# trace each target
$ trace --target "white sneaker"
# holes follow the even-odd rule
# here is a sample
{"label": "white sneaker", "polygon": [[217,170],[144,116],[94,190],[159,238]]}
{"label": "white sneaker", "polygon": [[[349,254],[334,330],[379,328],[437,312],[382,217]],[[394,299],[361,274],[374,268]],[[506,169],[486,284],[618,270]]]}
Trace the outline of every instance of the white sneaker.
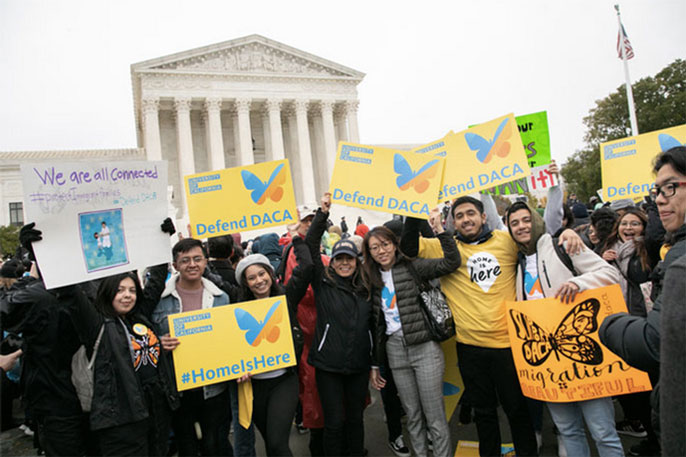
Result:
{"label": "white sneaker", "polygon": [[558,448],[558,456],[561,457],[567,457],[567,452],[563,442],[560,436],[558,434],[557,438]]}
{"label": "white sneaker", "polygon": [[407,446],[405,445],[402,434],[393,441],[389,441],[389,446],[392,451],[399,457],[410,457],[410,452]]}

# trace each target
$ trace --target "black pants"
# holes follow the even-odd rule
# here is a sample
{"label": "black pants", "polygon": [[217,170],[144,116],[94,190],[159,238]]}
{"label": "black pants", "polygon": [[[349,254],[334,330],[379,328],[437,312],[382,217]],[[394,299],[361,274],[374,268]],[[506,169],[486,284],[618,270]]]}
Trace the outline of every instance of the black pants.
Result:
{"label": "black pants", "polygon": [[380,374],[386,381],[386,385],[380,391],[382,399],[384,411],[386,416],[386,422],[388,433],[388,439],[390,443],[396,440],[402,433],[401,417],[402,413],[402,406],[398,394],[391,370],[382,365],[380,368]]}
{"label": "black pants", "polygon": [[143,456],[148,455],[148,432],[150,424],[148,418],[140,421],[126,424],[96,431],[101,452],[103,456]]}
{"label": "black pants", "polygon": [[479,440],[479,452],[481,456],[500,456],[501,440],[497,412],[498,403],[502,405],[508,420],[517,456],[537,456],[537,442],[525,398],[522,394],[510,348],[498,349],[478,347],[457,343],[458,364],[470,402],[473,407]]}
{"label": "black pants", "polygon": [[292,456],[289,444],[290,431],[298,401],[298,378],[294,371],[290,370],[276,378],[262,380],[253,378],[252,382],[253,392],[253,421],[264,439],[267,456]]}
{"label": "black pants", "polygon": [[[204,400],[202,387],[182,392],[180,408],[173,415],[172,423],[178,446],[178,453],[180,457],[190,456],[195,457],[199,455],[206,456],[225,456],[229,454],[228,434],[225,426],[229,421],[230,411],[230,398],[228,389],[217,396]],[[202,438],[198,441],[195,428],[196,421],[200,426]]]}
{"label": "black pants", "polygon": [[362,456],[364,452],[364,434],[363,415],[369,374],[366,372],[350,374],[342,374],[330,372],[316,368],[316,382],[322,406],[325,426],[324,431],[324,451],[326,456],[338,456],[343,455]]}
{"label": "black pants", "polygon": [[652,425],[651,416],[651,407],[650,400],[651,392],[641,392],[625,395],[618,396],[617,398],[623,410],[626,420],[640,421],[647,433],[647,439],[652,443],[658,443],[658,439],[655,431]]}
{"label": "black pants", "polygon": [[86,444],[88,432],[87,416],[82,414],[70,416],[56,416],[40,415],[36,414],[35,418],[40,447],[48,457],[53,456],[79,456],[86,455]]}

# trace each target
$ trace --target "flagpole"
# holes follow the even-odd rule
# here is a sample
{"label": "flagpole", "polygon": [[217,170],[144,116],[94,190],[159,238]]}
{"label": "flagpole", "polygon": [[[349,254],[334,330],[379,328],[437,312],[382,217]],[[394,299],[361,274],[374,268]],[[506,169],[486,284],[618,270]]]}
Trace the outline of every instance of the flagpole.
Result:
{"label": "flagpole", "polygon": [[638,130],[633,97],[633,93],[629,75],[628,62],[626,55],[626,50],[624,44],[624,31],[622,25],[618,3],[614,7],[617,13],[618,23],[621,36],[621,40],[620,44],[621,48],[621,54],[624,68],[626,89],[632,134],[634,136],[639,134]]}

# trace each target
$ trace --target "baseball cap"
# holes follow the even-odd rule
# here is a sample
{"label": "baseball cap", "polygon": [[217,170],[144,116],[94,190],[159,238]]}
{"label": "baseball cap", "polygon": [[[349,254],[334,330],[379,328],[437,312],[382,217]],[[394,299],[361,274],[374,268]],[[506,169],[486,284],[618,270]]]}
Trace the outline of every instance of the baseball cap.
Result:
{"label": "baseball cap", "polygon": [[304,220],[309,217],[314,217],[316,213],[316,209],[314,207],[307,205],[301,205],[297,207],[297,208],[299,219],[300,221]]}
{"label": "baseball cap", "polygon": [[339,255],[344,254],[350,255],[352,257],[357,257],[359,254],[356,246],[351,240],[347,239],[343,239],[335,243],[332,249],[331,257],[332,259]]}

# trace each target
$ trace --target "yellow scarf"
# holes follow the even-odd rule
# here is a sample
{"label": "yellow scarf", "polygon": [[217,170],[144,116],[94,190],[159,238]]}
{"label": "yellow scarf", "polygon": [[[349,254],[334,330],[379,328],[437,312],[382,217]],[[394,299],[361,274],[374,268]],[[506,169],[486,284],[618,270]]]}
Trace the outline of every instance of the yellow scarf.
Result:
{"label": "yellow scarf", "polygon": [[239,417],[239,423],[244,429],[248,429],[252,421],[253,401],[253,393],[251,381],[249,379],[238,384],[238,395]]}

